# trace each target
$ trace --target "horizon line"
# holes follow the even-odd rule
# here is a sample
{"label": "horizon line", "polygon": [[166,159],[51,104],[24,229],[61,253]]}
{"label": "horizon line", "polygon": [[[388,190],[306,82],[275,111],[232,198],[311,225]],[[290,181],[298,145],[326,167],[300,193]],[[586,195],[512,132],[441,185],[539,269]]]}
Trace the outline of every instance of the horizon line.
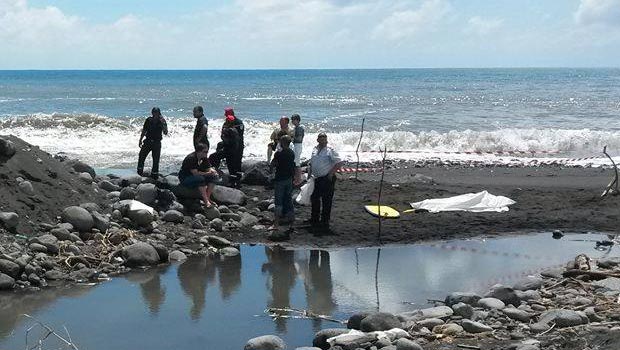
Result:
{"label": "horizon line", "polygon": [[342,70],[423,70],[456,69],[549,69],[620,69],[620,66],[490,66],[488,67],[393,67],[341,68],[28,68],[6,69],[0,68],[0,72],[37,71],[308,71],[331,70],[335,71]]}

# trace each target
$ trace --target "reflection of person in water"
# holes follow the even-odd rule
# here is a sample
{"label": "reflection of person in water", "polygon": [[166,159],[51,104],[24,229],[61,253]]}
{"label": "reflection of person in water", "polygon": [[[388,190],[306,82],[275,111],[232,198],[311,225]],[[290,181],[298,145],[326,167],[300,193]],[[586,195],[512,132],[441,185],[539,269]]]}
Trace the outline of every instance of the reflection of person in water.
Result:
{"label": "reflection of person in water", "polygon": [[[294,286],[297,273],[294,263],[294,259],[295,251],[287,250],[277,246],[275,247],[264,247],[268,262],[262,265],[262,271],[271,274],[271,282],[267,287],[271,293],[271,299],[268,303],[268,307],[281,308],[285,308],[290,307],[290,292]],[[277,332],[286,332],[286,319],[282,318],[275,319],[276,325]]]}
{"label": "reflection of person in water", "polygon": [[140,287],[142,296],[149,309],[150,313],[153,315],[157,315],[161,306],[165,300],[166,293],[165,288],[161,285],[161,281],[160,276],[168,269],[167,265],[165,268],[148,270],[148,272],[143,272],[153,276],[145,282],[140,283]]}
{"label": "reflection of person in water", "polygon": [[211,282],[215,279],[215,266],[204,257],[197,259],[192,258],[187,260],[179,266],[177,273],[181,287],[185,294],[191,298],[193,304],[190,313],[191,318],[195,320],[199,319],[205,306],[205,303],[207,284]]}
{"label": "reflection of person in water", "polygon": [[238,289],[241,283],[241,255],[237,255],[235,256],[222,258],[217,256],[212,259],[213,263],[217,269],[222,298],[226,300]]}
{"label": "reflection of person in water", "polygon": [[[321,315],[331,315],[336,307],[332,294],[333,290],[330,262],[330,256],[328,251],[311,250],[308,266],[308,276],[304,282],[308,306],[308,310]],[[313,327],[315,332],[320,329],[322,320],[317,319],[313,319]]]}

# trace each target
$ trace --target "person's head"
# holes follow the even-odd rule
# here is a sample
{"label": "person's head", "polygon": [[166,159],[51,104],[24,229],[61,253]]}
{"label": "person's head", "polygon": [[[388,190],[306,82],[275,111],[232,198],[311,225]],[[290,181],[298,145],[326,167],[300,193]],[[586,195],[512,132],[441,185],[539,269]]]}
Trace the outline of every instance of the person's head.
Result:
{"label": "person's head", "polygon": [[152,116],[157,117],[161,116],[161,113],[160,108],[156,107],[153,107],[151,111]]}
{"label": "person's head", "polygon": [[289,118],[285,116],[282,116],[280,119],[279,124],[280,122],[280,127],[283,129],[288,128],[289,122]]}
{"label": "person's head", "polygon": [[203,143],[198,143],[195,148],[195,152],[197,156],[198,159],[203,159],[207,158],[209,149],[209,147],[208,145]]}
{"label": "person's head", "polygon": [[193,108],[193,115],[195,118],[199,118],[203,116],[204,116],[204,111],[202,106],[197,106]]}
{"label": "person's head", "polygon": [[326,146],[328,142],[327,140],[327,136],[325,133],[321,132],[322,133],[319,133],[317,137],[317,141],[320,147],[324,147]]}
{"label": "person's head", "polygon": [[300,123],[300,119],[301,119],[299,114],[293,114],[291,117],[291,121],[293,125],[298,126]]}
{"label": "person's head", "polygon": [[229,107],[228,107],[224,109],[224,116],[226,121],[231,122],[235,120],[235,116],[233,108]]}
{"label": "person's head", "polygon": [[285,134],[286,135],[281,136],[279,140],[280,144],[280,146],[284,149],[289,148],[290,142],[291,144],[291,138],[289,135]]}

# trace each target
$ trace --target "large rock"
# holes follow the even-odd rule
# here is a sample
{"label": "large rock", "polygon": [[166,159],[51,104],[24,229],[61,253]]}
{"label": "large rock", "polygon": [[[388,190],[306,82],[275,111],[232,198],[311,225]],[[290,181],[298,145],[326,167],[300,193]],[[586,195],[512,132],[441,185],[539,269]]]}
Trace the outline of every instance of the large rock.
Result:
{"label": "large rock", "polygon": [[142,176],[135,174],[133,175],[126,175],[121,177],[120,182],[120,183],[122,187],[126,187],[130,185],[138,185],[142,183],[144,179]]}
{"label": "large rock", "polygon": [[481,323],[469,320],[463,320],[462,324],[461,325],[466,332],[471,333],[476,333],[489,332],[493,330],[492,328],[488,326]]}
{"label": "large rock", "polygon": [[116,185],[111,182],[107,180],[104,180],[98,183],[99,188],[100,188],[108,192],[115,192],[120,190],[121,189],[120,186]]}
{"label": "large rock", "polygon": [[15,284],[15,280],[11,277],[3,273],[0,273],[0,290],[12,290]]}
{"label": "large rock", "polygon": [[144,183],[137,186],[136,191],[135,200],[139,201],[147,205],[152,206],[154,205],[157,199],[157,187],[153,184],[148,183]]}
{"label": "large rock", "polygon": [[134,224],[144,227],[149,225],[153,221],[154,217],[154,209],[151,207],[141,202],[134,200],[124,200],[118,202],[114,204],[113,209],[119,210],[122,214],[132,220]]}
{"label": "large rock", "polygon": [[242,183],[250,185],[255,185],[264,186],[269,184],[270,180],[270,173],[269,164],[266,162],[258,162],[251,166],[245,171],[243,176],[241,180]]}
{"label": "large rock", "polygon": [[123,248],[122,253],[123,258],[125,261],[125,265],[132,267],[139,266],[146,266],[155,265],[160,262],[160,257],[156,249],[152,245],[143,242],[139,242],[132,245]]}
{"label": "large rock", "polygon": [[55,228],[50,231],[50,235],[51,234],[61,241],[71,240],[72,236],[71,232],[68,230],[64,228]]}
{"label": "large rock", "polygon": [[467,319],[471,319],[474,313],[474,308],[470,305],[461,302],[461,303],[454,304],[452,307],[453,310],[455,315],[460,316]]}
{"label": "large rock", "polygon": [[486,296],[487,297],[495,298],[500,300],[506,304],[506,305],[511,304],[516,307],[520,305],[520,300],[513,288],[507,287],[500,284],[496,284],[498,285],[494,285]]}
{"label": "large rock", "polygon": [[32,243],[36,243],[41,245],[45,247],[47,250],[47,252],[55,254],[58,253],[59,249],[57,243],[58,245],[58,239],[54,236],[51,234],[46,234],[36,237],[34,237],[31,241]]}
{"label": "large rock", "polygon": [[327,343],[327,339],[350,332],[348,329],[340,328],[331,328],[329,329],[324,329],[316,333],[313,339],[313,346],[325,350],[329,349],[330,345]]}
{"label": "large rock", "polygon": [[544,281],[543,280],[541,276],[526,276],[526,277],[522,279],[513,286],[514,291],[515,290],[523,291],[532,290],[536,290],[543,286]]}
{"label": "large rock", "polygon": [[274,335],[266,335],[250,339],[246,344],[243,350],[285,350],[286,346],[285,342],[279,337]]}
{"label": "large rock", "polygon": [[369,315],[361,321],[360,327],[363,332],[381,331],[388,330],[394,328],[400,328],[401,324],[400,320],[394,315],[390,313],[382,312],[377,312]]}
{"label": "large rock", "polygon": [[258,224],[259,220],[257,217],[248,213],[240,213],[241,218],[240,223],[245,227],[251,227],[257,224]]}
{"label": "large rock", "polygon": [[10,158],[16,153],[16,149],[14,145],[11,141],[0,138],[0,157],[5,158]]}
{"label": "large rock", "polygon": [[453,292],[446,297],[445,302],[446,306],[451,306],[458,303],[462,303],[470,305],[476,305],[481,296],[474,293],[462,292]]}
{"label": "large rock", "polygon": [[403,318],[407,320],[411,320],[416,321],[431,318],[446,318],[452,316],[454,312],[450,307],[446,306],[438,306],[436,307],[429,308],[398,314]]}
{"label": "large rock", "polygon": [[183,223],[184,219],[184,217],[182,213],[178,211],[174,210],[167,210],[162,217],[162,220],[166,222],[179,223]]}
{"label": "large rock", "polygon": [[417,343],[411,340],[405,338],[401,338],[396,341],[396,350],[423,350],[423,348]]}
{"label": "large rock", "polygon": [[558,309],[552,309],[547,311],[540,315],[539,319],[539,323],[547,324],[549,325],[555,323],[557,327],[567,327],[576,326],[589,323],[589,320],[585,314],[581,314],[577,312],[572,310]]}
{"label": "large rock", "polygon": [[18,186],[21,191],[27,195],[32,196],[35,194],[34,188],[33,187],[30,181],[23,181],[19,183]]}
{"label": "large rock", "polygon": [[77,230],[81,232],[86,232],[91,230],[94,225],[94,221],[92,215],[85,209],[78,206],[72,206],[64,209],[62,213],[62,221],[69,223]]}
{"label": "large rock", "polygon": [[347,328],[352,329],[360,330],[361,326],[361,321],[369,315],[370,314],[366,312],[362,312],[360,313],[356,313],[350,316],[347,323]]}
{"label": "large rock", "polygon": [[187,260],[187,258],[186,254],[178,250],[173,250],[169,255],[169,260],[172,261],[182,261]]}
{"label": "large rock", "polygon": [[498,299],[494,298],[483,298],[478,301],[478,306],[482,307],[486,309],[503,309],[505,306],[504,302]]}
{"label": "large rock", "polygon": [[0,221],[4,227],[10,230],[16,228],[19,223],[19,215],[13,212],[0,212]]}
{"label": "large rock", "polygon": [[119,197],[120,200],[131,200],[135,199],[136,194],[136,190],[134,188],[130,187],[125,187],[121,189]]}
{"label": "large rock", "polygon": [[92,179],[96,177],[96,173],[94,169],[94,168],[87,164],[77,160],[74,160],[70,163],[72,167],[77,173],[83,173],[85,172],[91,175]]}
{"label": "large rock", "polygon": [[432,332],[436,334],[441,334],[449,336],[453,336],[463,332],[463,327],[457,324],[453,323],[450,323],[446,324],[440,325],[433,327]]}
{"label": "large rock", "polygon": [[528,323],[531,317],[531,315],[527,312],[526,311],[514,308],[505,308],[501,311],[510,318],[521,322]]}
{"label": "large rock", "polygon": [[5,274],[14,278],[18,278],[20,276],[21,270],[20,266],[17,264],[11,261],[4,259],[0,259],[0,272]]}
{"label": "large rock", "polygon": [[237,189],[221,186],[216,185],[212,193],[212,198],[217,202],[223,204],[232,204],[243,205],[246,201],[246,195],[241,191]]}
{"label": "large rock", "polygon": [[94,225],[94,227],[100,231],[102,233],[106,233],[108,229],[110,226],[110,221],[108,217],[99,213],[100,212],[94,211],[91,214],[93,219]]}
{"label": "large rock", "polygon": [[79,175],[80,180],[87,184],[91,184],[93,182],[93,178],[92,177],[89,173],[85,172],[81,173]]}

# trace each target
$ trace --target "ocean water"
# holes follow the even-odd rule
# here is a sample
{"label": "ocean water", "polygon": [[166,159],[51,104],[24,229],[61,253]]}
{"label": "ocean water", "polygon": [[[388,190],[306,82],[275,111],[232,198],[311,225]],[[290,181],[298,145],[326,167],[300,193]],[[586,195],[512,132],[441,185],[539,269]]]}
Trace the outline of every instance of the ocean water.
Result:
{"label": "ocean water", "polygon": [[[308,157],[319,131],[328,132],[330,142],[345,158],[354,159],[363,118],[365,131],[360,148],[362,159],[376,159],[380,148],[408,153],[390,153],[390,158],[427,159],[480,160],[484,162],[505,162],[555,159],[571,164],[607,165],[605,158],[572,161],[576,158],[600,157],[605,144],[614,157],[620,156],[620,69],[542,69],[406,69],[384,70],[278,70],[256,71],[0,71],[0,134],[14,134],[52,153],[64,152],[101,168],[133,168],[136,164],[138,139],[143,120],[154,106],[160,107],[169,124],[170,136],[164,139],[162,162],[164,169],[173,169],[192,148],[191,137],[194,120],[191,114],[193,106],[201,104],[211,123],[209,134],[211,140],[218,141],[224,107],[231,106],[246,124],[246,158],[265,158],[266,143],[280,116],[299,113],[307,132],[303,156]],[[554,152],[523,155],[500,155],[498,151]],[[490,152],[483,155],[462,155],[454,152]]]}

